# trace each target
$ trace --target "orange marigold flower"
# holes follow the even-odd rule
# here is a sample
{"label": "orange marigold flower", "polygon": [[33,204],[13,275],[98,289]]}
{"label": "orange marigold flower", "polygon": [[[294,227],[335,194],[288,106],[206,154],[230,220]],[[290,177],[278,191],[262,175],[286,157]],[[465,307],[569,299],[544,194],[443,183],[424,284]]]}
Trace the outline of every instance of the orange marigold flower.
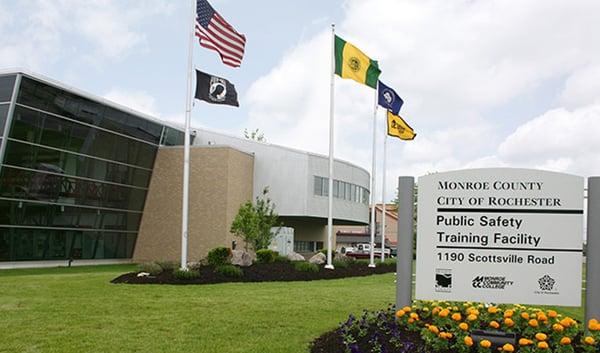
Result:
{"label": "orange marigold flower", "polygon": [[468,330],[469,326],[467,323],[463,322],[458,325],[458,326],[461,330],[466,331]]}
{"label": "orange marigold flower", "polygon": [[403,310],[398,310],[395,315],[398,319],[399,318],[405,315],[405,311]]}
{"label": "orange marigold flower", "polygon": [[451,318],[455,321],[459,321],[463,318],[462,317],[460,313],[456,313],[452,314]]}
{"label": "orange marigold flower", "polygon": [[514,322],[511,318],[506,318],[504,319],[504,323],[507,327],[511,327],[514,326],[515,323]]}
{"label": "orange marigold flower", "polygon": [[435,326],[434,325],[430,325],[428,328],[429,331],[435,334],[438,334],[439,333],[439,329]]}
{"label": "orange marigold flower", "polygon": [[529,318],[529,313],[525,312],[523,312],[519,315],[525,320],[528,320]]}
{"label": "orange marigold flower", "polygon": [[488,313],[492,314],[496,314],[498,312],[498,308],[494,306],[490,306],[490,308],[489,306],[487,310],[488,312]]}
{"label": "orange marigold flower", "polygon": [[473,340],[470,336],[466,336],[464,339],[464,341],[465,345],[469,347],[473,346]]}
{"label": "orange marigold flower", "polygon": [[518,343],[520,344],[518,345],[524,346],[531,345],[533,342],[530,340],[525,338],[521,338]]}
{"label": "orange marigold flower", "polygon": [[548,313],[548,317],[552,318],[556,318],[558,315],[558,313],[557,312],[553,310],[549,310]]}
{"label": "orange marigold flower", "polygon": [[560,344],[563,345],[570,345],[571,343],[571,339],[568,337],[563,337],[562,339],[561,337]]}
{"label": "orange marigold flower", "polygon": [[435,315],[442,309],[438,306],[438,307],[433,308],[432,310],[432,314]]}
{"label": "orange marigold flower", "polygon": [[511,344],[507,343],[502,346],[502,351],[509,352],[514,352],[514,346]]}
{"label": "orange marigold flower", "polygon": [[447,309],[444,309],[440,311],[439,314],[440,317],[447,317],[450,313],[451,312]]}
{"label": "orange marigold flower", "polygon": [[539,325],[537,320],[536,319],[532,319],[528,321],[528,325],[532,327],[538,327]]}
{"label": "orange marigold flower", "polygon": [[543,341],[547,340],[547,335],[544,333],[537,333],[536,332],[535,337],[538,341]]}
{"label": "orange marigold flower", "polygon": [[514,311],[512,310],[506,310],[504,313],[504,318],[509,318],[513,316],[514,315]]}
{"label": "orange marigold flower", "polygon": [[565,327],[570,327],[574,324],[577,323],[573,319],[569,317],[564,317],[559,323]]}
{"label": "orange marigold flower", "polygon": [[591,319],[588,324],[588,329],[592,331],[599,331],[600,329],[600,323],[595,319]]}
{"label": "orange marigold flower", "polygon": [[491,342],[488,340],[484,340],[480,341],[480,346],[484,348],[490,348],[491,346]]}
{"label": "orange marigold flower", "polygon": [[489,324],[489,326],[495,329],[497,329],[501,326],[500,325],[497,321],[491,321]]}
{"label": "orange marigold flower", "polygon": [[477,320],[478,316],[477,318],[477,315],[473,314],[469,314],[467,317],[468,322],[469,321],[473,321]]}
{"label": "orange marigold flower", "polygon": [[409,318],[407,322],[410,324],[414,323],[416,321],[412,318]]}
{"label": "orange marigold flower", "polygon": [[548,343],[544,341],[542,341],[538,343],[537,346],[540,349],[548,349],[549,347]]}
{"label": "orange marigold flower", "polygon": [[415,320],[419,320],[419,318],[418,314],[414,313],[410,313],[410,318],[414,319]]}
{"label": "orange marigold flower", "polygon": [[544,322],[548,320],[548,318],[543,312],[539,312],[537,315],[537,320],[541,321],[545,321]]}
{"label": "orange marigold flower", "polygon": [[559,323],[556,323],[552,325],[552,327],[553,331],[558,332],[563,332],[564,330],[564,326]]}
{"label": "orange marigold flower", "polygon": [[584,339],[584,343],[588,344],[589,345],[593,345],[595,344],[595,340],[594,338],[590,336],[586,336]]}
{"label": "orange marigold flower", "polygon": [[409,312],[411,311],[411,307],[410,306],[406,306],[401,309],[405,311],[405,312]]}

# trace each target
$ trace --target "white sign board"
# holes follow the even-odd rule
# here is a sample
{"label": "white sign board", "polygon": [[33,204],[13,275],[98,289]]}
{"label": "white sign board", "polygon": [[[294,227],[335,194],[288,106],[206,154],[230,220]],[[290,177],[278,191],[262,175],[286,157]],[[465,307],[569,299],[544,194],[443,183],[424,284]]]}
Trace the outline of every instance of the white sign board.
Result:
{"label": "white sign board", "polygon": [[537,170],[502,168],[466,170],[428,175],[418,178],[416,298],[427,300],[469,301],[574,306],[581,306],[583,215],[584,178],[578,176]]}

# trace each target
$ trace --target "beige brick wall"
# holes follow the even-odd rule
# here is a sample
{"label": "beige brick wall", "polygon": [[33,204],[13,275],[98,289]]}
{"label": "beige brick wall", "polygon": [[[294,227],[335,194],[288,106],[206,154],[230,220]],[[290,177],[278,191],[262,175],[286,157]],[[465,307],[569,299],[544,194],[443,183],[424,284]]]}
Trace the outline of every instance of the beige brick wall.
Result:
{"label": "beige brick wall", "polygon": [[[232,240],[236,239],[240,247],[244,246],[239,239],[230,234],[229,229],[240,205],[252,198],[253,173],[254,161],[253,156],[228,147],[192,147],[190,157],[190,183],[188,257],[189,261],[196,261],[205,256],[209,250],[217,246],[231,246]],[[170,260],[179,261],[181,254],[181,225],[183,162],[183,148],[162,148],[158,151],[133,258],[137,262],[153,260]]]}

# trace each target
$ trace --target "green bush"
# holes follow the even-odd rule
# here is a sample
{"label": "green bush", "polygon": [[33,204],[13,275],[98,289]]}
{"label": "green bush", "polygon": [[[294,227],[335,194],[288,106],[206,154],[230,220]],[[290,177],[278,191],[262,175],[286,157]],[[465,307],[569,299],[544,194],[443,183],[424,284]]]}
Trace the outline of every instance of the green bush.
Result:
{"label": "green bush", "polygon": [[396,258],[385,258],[384,263],[384,265],[396,265],[396,260],[397,262]]}
{"label": "green bush", "polygon": [[275,259],[275,262],[290,262],[290,259],[285,256],[281,255],[277,255]]}
{"label": "green bush", "polygon": [[187,280],[196,279],[200,277],[200,273],[199,272],[194,270],[189,270],[177,269],[173,271],[173,275],[176,279],[183,280]]}
{"label": "green bush", "polygon": [[267,249],[261,249],[256,252],[257,260],[257,262],[262,263],[274,263],[279,254],[277,252]]}
{"label": "green bush", "polygon": [[238,267],[233,265],[225,264],[227,265],[222,265],[218,266],[215,268],[215,272],[228,277],[238,277],[238,278],[243,276],[243,270]]}
{"label": "green bush", "polygon": [[218,247],[209,251],[207,258],[207,262],[211,265],[216,266],[224,265],[229,263],[232,255],[230,248],[224,247]]}
{"label": "green bush", "polygon": [[144,272],[148,273],[153,276],[159,275],[163,270],[161,266],[158,263],[154,262],[147,262],[138,265],[138,271],[140,272]]}
{"label": "green bush", "polygon": [[334,267],[335,268],[345,268],[349,267],[349,263],[348,261],[340,260],[334,260],[333,259],[332,264]]}
{"label": "green bush", "polygon": [[170,272],[180,267],[180,265],[178,262],[170,261],[157,261],[156,264],[157,264],[161,267],[163,271]]}
{"label": "green bush", "polygon": [[319,266],[315,264],[308,262],[303,261],[299,261],[294,263],[294,267],[297,271],[304,272],[319,272]]}

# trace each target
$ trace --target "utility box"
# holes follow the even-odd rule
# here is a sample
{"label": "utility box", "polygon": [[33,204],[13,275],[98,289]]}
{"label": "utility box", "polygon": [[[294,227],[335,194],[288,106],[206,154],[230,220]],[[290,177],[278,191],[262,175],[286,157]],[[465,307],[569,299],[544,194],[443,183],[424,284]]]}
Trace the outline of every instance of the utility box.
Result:
{"label": "utility box", "polygon": [[283,227],[279,228],[275,227],[270,229],[272,233],[278,232],[277,233],[268,248],[274,251],[277,251],[280,255],[285,256],[293,252],[294,238],[294,229],[290,227]]}

